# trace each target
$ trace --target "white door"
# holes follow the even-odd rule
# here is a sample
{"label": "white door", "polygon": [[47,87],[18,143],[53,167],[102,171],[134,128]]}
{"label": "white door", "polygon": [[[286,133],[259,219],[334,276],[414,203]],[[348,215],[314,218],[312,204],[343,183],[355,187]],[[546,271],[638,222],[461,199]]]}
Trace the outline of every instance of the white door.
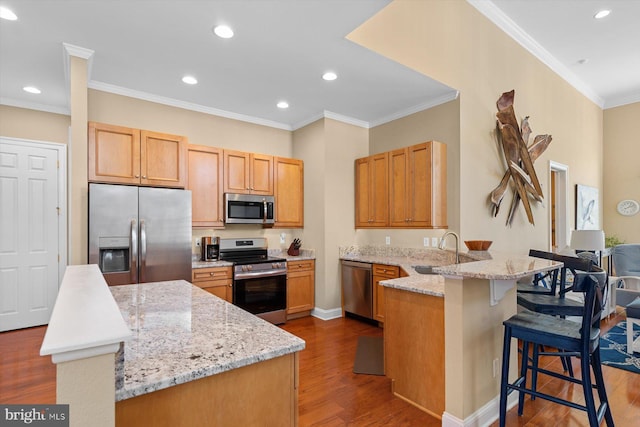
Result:
{"label": "white door", "polygon": [[61,187],[63,172],[59,170],[59,165],[65,165],[62,155],[66,152],[57,144],[36,143],[0,137],[0,331],[10,330],[47,324],[58,292],[62,266],[61,261],[67,258],[60,256],[60,242],[66,240],[60,226],[59,214],[62,208],[60,193],[65,190]]}

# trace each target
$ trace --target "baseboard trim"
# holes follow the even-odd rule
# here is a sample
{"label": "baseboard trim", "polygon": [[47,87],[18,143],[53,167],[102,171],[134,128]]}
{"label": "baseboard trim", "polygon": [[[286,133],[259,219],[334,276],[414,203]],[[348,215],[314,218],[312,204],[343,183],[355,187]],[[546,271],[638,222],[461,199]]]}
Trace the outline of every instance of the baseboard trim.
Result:
{"label": "baseboard trim", "polygon": [[318,318],[322,320],[329,320],[342,317],[342,310],[340,307],[327,310],[315,307],[311,312],[311,316]]}
{"label": "baseboard trim", "polygon": [[[500,397],[497,396],[467,418],[462,420],[444,411],[442,419],[442,427],[486,427],[490,425],[499,418],[499,403]],[[509,410],[518,404],[518,393],[511,393],[508,397],[507,406],[507,410]]]}

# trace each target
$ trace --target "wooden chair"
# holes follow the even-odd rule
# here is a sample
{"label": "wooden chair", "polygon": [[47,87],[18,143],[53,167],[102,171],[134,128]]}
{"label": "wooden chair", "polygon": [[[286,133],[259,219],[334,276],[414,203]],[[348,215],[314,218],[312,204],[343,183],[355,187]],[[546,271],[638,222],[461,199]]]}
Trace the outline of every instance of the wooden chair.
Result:
{"label": "wooden chair", "polygon": [[[546,314],[524,311],[515,315],[503,322],[504,332],[500,402],[500,427],[505,427],[507,396],[515,390],[520,392],[518,410],[518,414],[522,416],[525,394],[541,398],[587,412],[590,426],[599,426],[601,419],[606,419],[607,426],[612,427],[614,424],[608,401],[602,373],[599,348],[600,336],[600,314],[602,310],[602,290],[606,285],[607,275],[605,271],[597,267],[593,267],[591,272],[576,272],[572,291],[584,293],[584,301],[580,323]],[[548,394],[537,391],[533,382],[531,387],[527,387],[527,374],[529,370],[536,375],[540,373],[582,385],[585,401],[583,405]],[[563,357],[576,356],[580,357],[580,379],[538,367],[538,355],[559,356]],[[523,352],[519,377],[512,384],[508,380],[511,338],[521,339],[523,344]],[[533,360],[527,357],[529,345],[551,347],[563,350],[551,352],[534,352]],[[600,405],[596,407],[593,388],[597,389]],[[594,375],[595,385],[591,381],[591,369]]]}

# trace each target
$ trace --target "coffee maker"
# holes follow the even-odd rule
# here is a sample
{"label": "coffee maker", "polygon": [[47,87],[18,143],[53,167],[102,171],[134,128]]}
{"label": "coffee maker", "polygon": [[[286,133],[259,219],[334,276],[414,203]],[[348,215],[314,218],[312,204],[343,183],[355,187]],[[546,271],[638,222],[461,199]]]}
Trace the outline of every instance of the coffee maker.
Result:
{"label": "coffee maker", "polygon": [[207,237],[202,237],[201,246],[201,261],[214,261],[218,260],[219,250],[219,237],[205,236]]}

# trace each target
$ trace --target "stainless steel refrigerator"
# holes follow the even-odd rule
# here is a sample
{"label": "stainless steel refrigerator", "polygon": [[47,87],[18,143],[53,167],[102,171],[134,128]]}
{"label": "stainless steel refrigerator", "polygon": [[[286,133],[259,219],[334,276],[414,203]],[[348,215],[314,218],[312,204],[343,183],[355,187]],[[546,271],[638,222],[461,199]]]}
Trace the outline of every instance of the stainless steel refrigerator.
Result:
{"label": "stainless steel refrigerator", "polygon": [[191,191],[185,190],[89,183],[89,263],[98,265],[109,285],[115,285],[184,279],[191,282]]}

